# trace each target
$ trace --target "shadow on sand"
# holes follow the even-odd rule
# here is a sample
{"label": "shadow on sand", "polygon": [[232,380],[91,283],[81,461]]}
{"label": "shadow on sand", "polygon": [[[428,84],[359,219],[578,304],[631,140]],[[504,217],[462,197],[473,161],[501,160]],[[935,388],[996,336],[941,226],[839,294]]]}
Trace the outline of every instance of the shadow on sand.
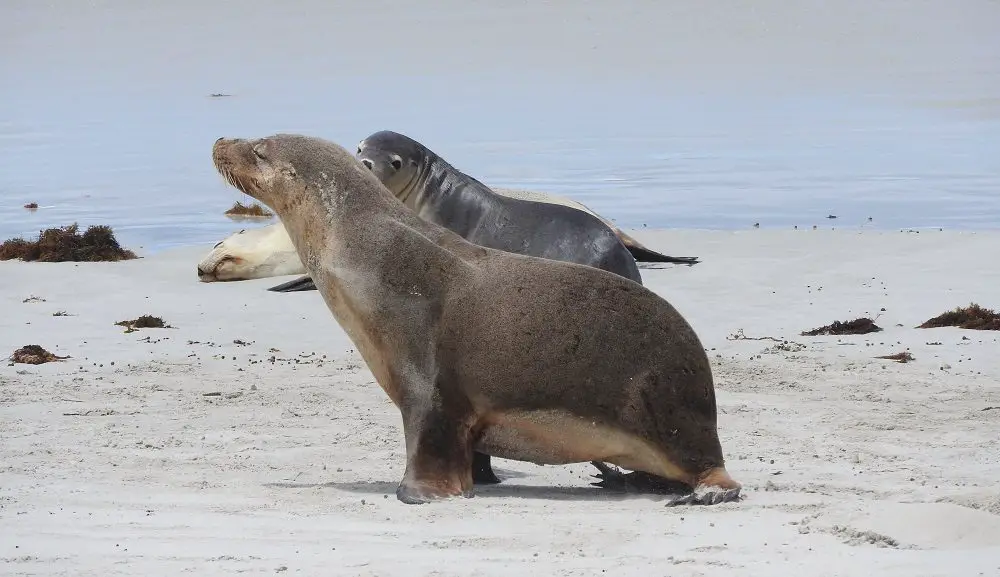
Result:
{"label": "shadow on sand", "polygon": [[[490,497],[517,498],[563,501],[598,501],[621,500],[633,498],[660,499],[664,496],[641,492],[627,492],[593,486],[545,486],[508,484],[502,483],[495,485],[477,485],[474,490],[475,496]],[[365,495],[395,495],[398,481],[304,483],[292,481],[264,483],[265,487],[285,489],[327,488]],[[503,481],[530,476],[524,473],[496,468],[494,470]]]}
{"label": "shadow on sand", "polygon": [[[620,500],[638,497],[657,497],[653,495],[628,494],[591,487],[534,486],[530,485],[477,485],[474,490],[475,497],[494,497],[536,499],[558,501],[597,501]],[[337,482],[315,483],[281,482],[265,483],[264,486],[271,488],[293,489],[316,488],[328,488],[365,495],[395,495],[398,482],[368,482],[345,483]]]}

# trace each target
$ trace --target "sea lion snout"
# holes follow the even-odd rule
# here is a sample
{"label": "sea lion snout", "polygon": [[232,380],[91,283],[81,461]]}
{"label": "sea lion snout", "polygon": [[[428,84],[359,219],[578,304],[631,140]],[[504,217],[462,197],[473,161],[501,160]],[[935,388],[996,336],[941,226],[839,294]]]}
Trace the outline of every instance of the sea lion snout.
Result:
{"label": "sea lion snout", "polygon": [[241,138],[218,138],[212,148],[212,161],[217,171],[225,181],[242,192],[260,201],[267,203],[267,199],[261,197],[261,182],[265,177],[258,160],[261,156],[255,147],[251,146],[251,142]]}
{"label": "sea lion snout", "polygon": [[213,149],[213,159],[219,157],[219,155],[223,153],[231,146],[238,143],[241,139],[220,137],[213,143],[212,151]]}
{"label": "sea lion snout", "polygon": [[206,271],[199,265],[197,268],[197,274],[200,281],[205,282],[209,282],[214,280],[214,276],[211,271]]}
{"label": "sea lion snout", "polygon": [[226,254],[216,259],[207,259],[197,266],[198,278],[203,282],[227,281],[237,279],[246,274],[244,270],[246,266],[245,260],[241,257],[230,254]]}

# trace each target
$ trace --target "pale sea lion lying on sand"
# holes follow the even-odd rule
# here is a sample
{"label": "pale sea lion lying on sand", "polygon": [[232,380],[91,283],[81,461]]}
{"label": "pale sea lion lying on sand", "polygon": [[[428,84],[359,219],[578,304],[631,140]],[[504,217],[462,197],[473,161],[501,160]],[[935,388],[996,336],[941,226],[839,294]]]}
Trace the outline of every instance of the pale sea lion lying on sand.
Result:
{"label": "pale sea lion lying on sand", "polygon": [[[304,274],[305,269],[294,250],[283,225],[279,222],[267,226],[241,230],[220,241],[198,265],[199,279],[204,282],[245,280],[293,274]],[[683,259],[687,257],[668,257],[648,248],[584,204],[564,196],[541,192],[516,189],[492,188],[493,191],[504,196],[536,202],[565,205],[592,214],[612,229],[638,262],[676,262],[668,259]],[[307,279],[294,279],[285,285],[298,285],[297,290],[315,290],[314,285]],[[694,256],[684,263],[693,264],[698,262]],[[268,290],[276,290],[284,285],[279,285]],[[291,292],[286,289],[277,292]]]}
{"label": "pale sea lion lying on sand", "polygon": [[716,427],[717,413],[712,373],[706,353],[694,330],[668,302],[638,283],[597,268],[484,248],[421,218],[397,201],[376,176],[342,147],[322,139],[297,135],[278,135],[257,140],[219,139],[213,147],[213,163],[229,183],[277,212],[321,296],[401,415],[406,448],[406,469],[395,494],[405,504],[473,494],[473,451],[505,458],[548,464],[605,461],[637,471],[631,474],[681,483],[687,491],[670,503],[717,503],[739,499],[741,487],[727,472]]}
{"label": "pale sea lion lying on sand", "polygon": [[281,223],[271,225],[257,228],[243,229],[227,237],[215,245],[213,249],[197,266],[198,279],[204,282],[229,281],[263,278],[275,276],[306,273],[304,268],[287,233]]}

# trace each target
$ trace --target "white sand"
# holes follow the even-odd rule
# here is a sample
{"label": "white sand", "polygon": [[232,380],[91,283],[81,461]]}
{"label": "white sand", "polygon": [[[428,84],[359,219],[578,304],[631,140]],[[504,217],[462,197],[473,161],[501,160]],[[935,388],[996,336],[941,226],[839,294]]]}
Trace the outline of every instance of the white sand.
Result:
{"label": "white sand", "polygon": [[[495,459],[503,485],[479,489],[476,497],[420,506],[403,506],[392,494],[404,466],[399,414],[376,384],[316,293],[274,294],[263,289],[289,277],[207,285],[196,282],[195,264],[209,247],[191,248],[126,263],[80,264],[0,263],[0,355],[32,342],[73,358],[60,364],[0,366],[0,575],[208,575],[236,573],[322,575],[804,575],[999,575],[1000,552],[1000,332],[912,328],[927,318],[970,301],[1000,308],[1000,233],[797,231],[637,232],[638,239],[669,254],[700,255],[701,265],[642,270],[648,285],[674,303],[694,325],[713,358],[720,409],[720,432],[730,472],[745,485],[745,501],[712,507],[665,508],[658,497],[614,497],[588,486],[593,469],[586,464],[554,468]],[[800,337],[799,331],[868,314],[885,332],[851,337]],[[126,333],[113,322],[146,313],[159,315],[177,328]],[[774,336],[805,345],[777,349],[771,340],[727,340],[741,328],[748,337]],[[910,349],[917,361],[904,365],[872,357]],[[34,294],[46,302],[21,303]],[[60,309],[76,316],[52,317]]]}

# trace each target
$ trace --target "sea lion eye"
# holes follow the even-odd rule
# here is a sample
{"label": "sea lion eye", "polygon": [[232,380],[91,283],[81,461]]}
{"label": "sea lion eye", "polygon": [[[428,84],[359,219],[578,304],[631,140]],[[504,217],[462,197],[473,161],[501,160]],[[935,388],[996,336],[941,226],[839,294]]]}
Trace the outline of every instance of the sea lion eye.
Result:
{"label": "sea lion eye", "polygon": [[359,154],[359,156],[362,152],[362,147],[359,145],[357,148],[357,154]]}
{"label": "sea lion eye", "polygon": [[394,155],[391,159],[390,163],[394,169],[398,170],[400,169],[402,164],[400,156]]}

